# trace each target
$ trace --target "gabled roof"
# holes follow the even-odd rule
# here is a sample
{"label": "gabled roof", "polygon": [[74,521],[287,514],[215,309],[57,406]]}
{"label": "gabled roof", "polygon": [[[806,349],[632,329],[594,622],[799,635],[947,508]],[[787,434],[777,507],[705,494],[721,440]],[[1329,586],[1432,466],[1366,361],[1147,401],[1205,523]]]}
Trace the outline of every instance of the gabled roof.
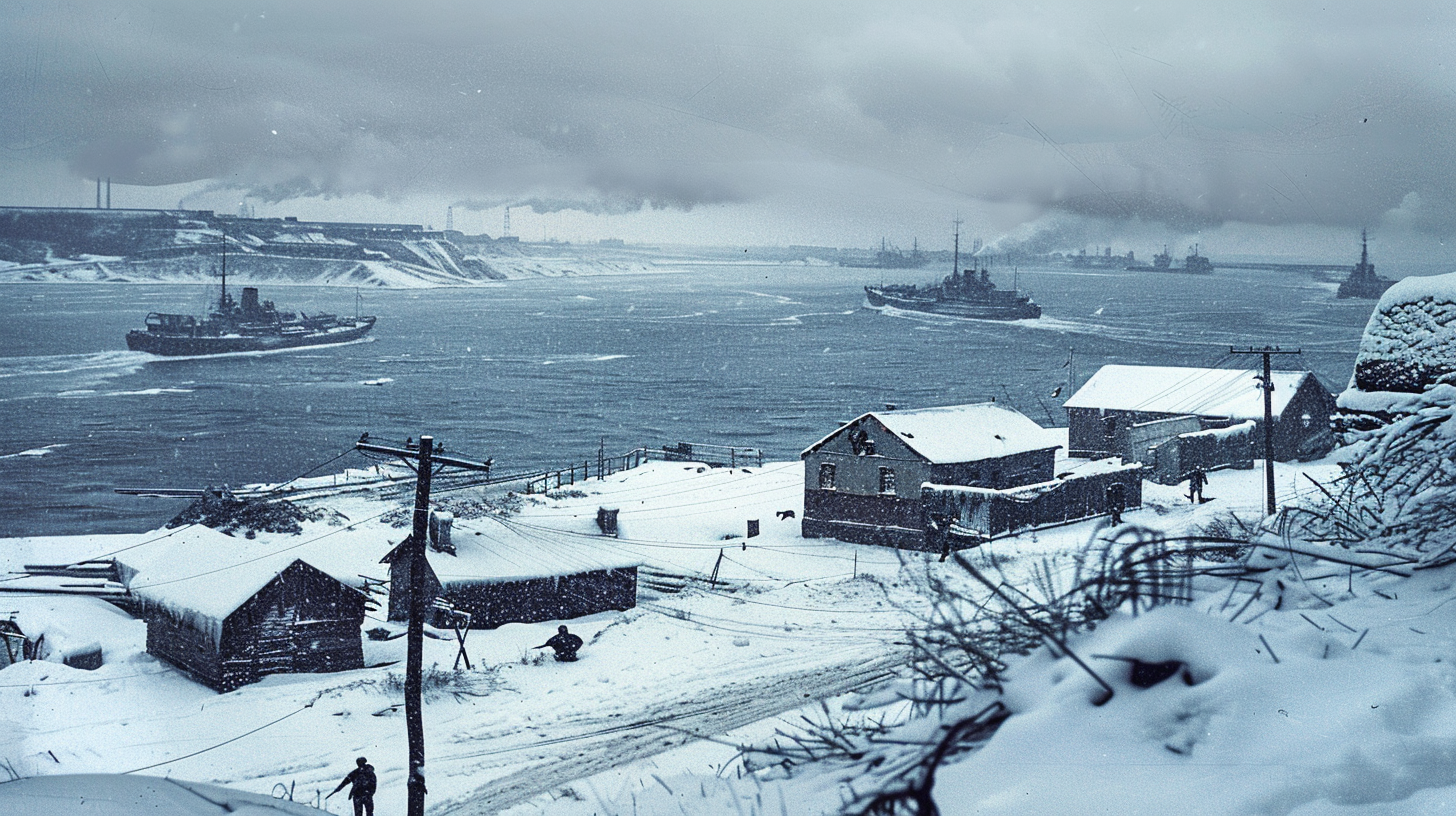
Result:
{"label": "gabled roof", "polygon": [[1043,428],[1019,412],[992,402],[922,409],[869,412],[840,427],[802,452],[801,457],[814,451],[855,423],[871,416],[895,435],[901,442],[932,464],[950,464],[1002,457],[1035,450],[1054,449],[1064,444],[1056,431]]}
{"label": "gabled roof", "polygon": [[296,544],[276,540],[250,539],[229,536],[201,525],[191,525],[160,535],[154,532],[150,543],[119,557],[130,591],[144,602],[166,607],[181,614],[209,619],[220,633],[220,622],[298,560],[348,585],[357,583],[358,557],[344,548],[306,539]]}
{"label": "gabled roof", "polygon": [[455,520],[450,537],[457,551],[454,555],[427,548],[426,559],[442,586],[487,583],[500,583],[562,576],[638,566],[642,561],[627,556],[619,550],[599,546],[581,536],[527,527],[492,516]]}
{"label": "gabled roof", "polygon": [[[1083,408],[1250,419],[1263,419],[1263,398],[1258,381],[1259,373],[1253,370],[1129,365],[1105,365],[1063,404],[1067,408]],[[1274,416],[1279,416],[1306,379],[1318,380],[1308,371],[1275,371],[1270,374],[1275,387],[1271,399]]]}

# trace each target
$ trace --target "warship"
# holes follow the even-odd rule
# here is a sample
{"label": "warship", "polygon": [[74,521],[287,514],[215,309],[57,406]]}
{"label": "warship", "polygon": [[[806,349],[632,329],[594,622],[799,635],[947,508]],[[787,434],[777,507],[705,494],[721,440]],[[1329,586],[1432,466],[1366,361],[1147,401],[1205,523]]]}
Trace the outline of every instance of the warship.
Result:
{"label": "warship", "polygon": [[272,301],[260,301],[257,287],[243,287],[241,301],[235,301],[226,289],[226,238],[222,250],[221,293],[215,307],[204,317],[154,312],[147,315],[144,328],[129,331],[125,339],[129,349],[164,356],[201,356],[242,352],[266,351],[347,342],[361,338],[374,327],[375,316],[342,317],[326,313],[303,314],[279,311]]}
{"label": "warship", "polygon": [[1337,298],[1379,298],[1394,282],[1375,273],[1375,267],[1368,259],[1368,247],[1366,231],[1362,230],[1362,248],[1360,261],[1345,280],[1341,282],[1337,291]]}
{"label": "warship", "polygon": [[1189,253],[1185,258],[1183,267],[1175,267],[1171,265],[1171,258],[1165,246],[1164,251],[1154,256],[1151,270],[1162,272],[1205,275],[1214,273],[1214,266],[1208,257],[1200,255],[1198,245],[1189,246]]}
{"label": "warship", "polygon": [[857,257],[847,257],[840,260],[839,265],[843,267],[893,269],[905,269],[922,267],[928,261],[918,248],[918,240],[910,253],[906,253],[899,249],[890,245],[882,238],[881,247],[872,259]]}
{"label": "warship", "polygon": [[885,285],[864,287],[867,305],[874,309],[892,308],[962,318],[997,320],[1015,320],[1041,317],[1040,306],[1014,288],[1010,290],[1000,290],[991,282],[987,268],[959,270],[959,234],[957,221],[952,273],[939,284],[922,287],[915,285]]}

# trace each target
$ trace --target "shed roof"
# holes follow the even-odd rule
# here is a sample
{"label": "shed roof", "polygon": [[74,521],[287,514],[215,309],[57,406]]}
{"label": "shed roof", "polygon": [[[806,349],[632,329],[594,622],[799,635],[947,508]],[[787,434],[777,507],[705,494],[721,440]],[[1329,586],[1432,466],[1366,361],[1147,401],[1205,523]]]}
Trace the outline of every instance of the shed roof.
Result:
{"label": "shed roof", "polygon": [[230,537],[200,524],[178,529],[166,537],[120,557],[129,589],[142,601],[213,620],[219,628],[222,621],[298,559],[347,584],[357,584],[358,555],[344,547],[327,545],[310,539],[298,542]]}
{"label": "shed roof", "polygon": [[[1123,365],[1103,365],[1063,406],[1067,408],[1082,408],[1251,419],[1261,419],[1263,415],[1263,398],[1258,381],[1259,373],[1252,370],[1182,367]],[[1274,416],[1278,417],[1307,378],[1319,383],[1312,373],[1305,371],[1272,371],[1271,376],[1274,386],[1271,402]]]}
{"label": "shed roof", "polygon": [[450,537],[457,551],[454,555],[429,549],[426,554],[431,568],[443,586],[488,583],[499,583],[554,577],[638,566],[642,562],[617,550],[598,547],[579,536],[525,527],[493,516],[465,520],[456,519]]}
{"label": "shed roof", "polygon": [[1064,444],[1064,437],[1054,429],[1045,429],[1021,413],[993,402],[986,402],[920,409],[869,412],[842,426],[806,449],[800,456],[809,454],[857,422],[871,416],[893,433],[909,448],[933,464],[949,464],[1001,457],[1037,450],[1058,448]]}

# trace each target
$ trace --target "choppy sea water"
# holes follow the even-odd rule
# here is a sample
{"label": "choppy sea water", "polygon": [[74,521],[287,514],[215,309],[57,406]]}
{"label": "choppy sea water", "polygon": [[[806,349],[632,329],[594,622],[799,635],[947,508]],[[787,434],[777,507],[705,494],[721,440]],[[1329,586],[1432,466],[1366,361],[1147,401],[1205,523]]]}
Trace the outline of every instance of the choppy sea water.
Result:
{"label": "choppy sea water", "polygon": [[[186,503],[115,495],[115,486],[192,487],[289,479],[346,451],[364,430],[379,440],[430,433],[460,457],[494,457],[498,473],[592,459],[601,441],[610,453],[683,441],[760,447],[771,459],[791,459],[841,421],[888,403],[918,407],[997,398],[1045,424],[1065,424],[1054,391],[1066,382],[1069,348],[1082,381],[1105,362],[1231,367],[1228,347],[1270,344],[1304,349],[1298,361],[1338,392],[1347,382],[1371,301],[1336,301],[1334,284],[1300,275],[1233,270],[1202,277],[1127,271],[1021,269],[1016,282],[1044,306],[1044,318],[1010,324],[882,314],[862,308],[864,283],[931,281],[936,270],[881,271],[795,266],[696,266],[651,275],[521,281],[476,289],[372,290],[363,294],[364,311],[380,316],[369,342],[283,353],[171,361],[125,350],[124,335],[151,311],[201,312],[209,294],[200,285],[22,284],[0,287],[0,536],[136,531],[159,526]],[[263,285],[263,295],[289,310],[353,312],[353,290]],[[322,472],[363,462],[351,453]],[[993,272],[1001,287],[1012,285],[1012,271]]]}

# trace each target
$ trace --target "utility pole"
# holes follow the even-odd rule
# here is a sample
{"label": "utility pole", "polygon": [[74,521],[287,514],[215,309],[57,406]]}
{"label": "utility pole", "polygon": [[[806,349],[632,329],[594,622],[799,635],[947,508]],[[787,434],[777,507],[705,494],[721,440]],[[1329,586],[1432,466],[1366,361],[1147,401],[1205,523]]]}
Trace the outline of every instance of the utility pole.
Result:
{"label": "utility pole", "polygon": [[423,617],[426,609],[423,593],[425,572],[428,568],[426,557],[431,479],[435,467],[454,467],[489,472],[493,461],[477,462],[442,456],[443,446],[437,447],[432,436],[421,436],[418,446],[407,440],[403,448],[371,443],[367,432],[356,442],[356,449],[398,457],[417,472],[417,480],[412,531],[406,556],[409,567],[409,618],[407,632],[407,658],[405,685],[405,714],[408,744],[407,816],[424,816],[424,800],[426,793],[424,770],[425,758],[421,700],[422,682]]}
{"label": "utility pole", "polygon": [[1276,511],[1272,417],[1272,393],[1274,389],[1271,368],[1271,356],[1277,354],[1296,355],[1301,354],[1301,350],[1283,350],[1276,346],[1272,347],[1267,346],[1260,349],[1251,348],[1244,349],[1230,348],[1230,355],[1245,354],[1257,354],[1262,356],[1262,374],[1259,387],[1263,390],[1265,479],[1266,485],[1266,515],[1273,515]]}

